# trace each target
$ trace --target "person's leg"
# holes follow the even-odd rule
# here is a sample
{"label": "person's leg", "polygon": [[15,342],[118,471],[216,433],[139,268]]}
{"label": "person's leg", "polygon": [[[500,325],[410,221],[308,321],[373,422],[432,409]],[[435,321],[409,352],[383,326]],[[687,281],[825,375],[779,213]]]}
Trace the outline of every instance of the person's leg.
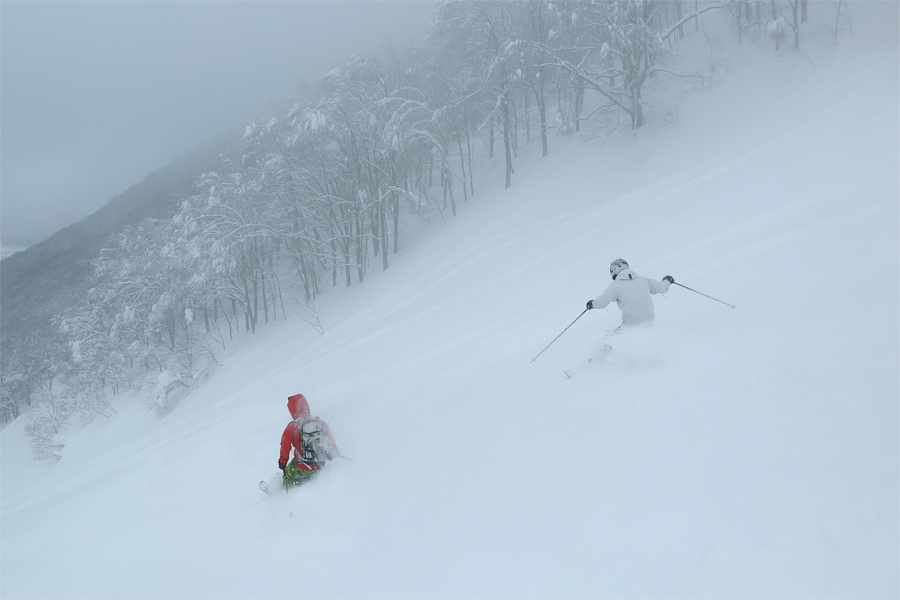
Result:
{"label": "person's leg", "polygon": [[295,460],[291,460],[288,464],[284,471],[283,483],[286,490],[312,480],[319,470],[311,471],[300,469]]}

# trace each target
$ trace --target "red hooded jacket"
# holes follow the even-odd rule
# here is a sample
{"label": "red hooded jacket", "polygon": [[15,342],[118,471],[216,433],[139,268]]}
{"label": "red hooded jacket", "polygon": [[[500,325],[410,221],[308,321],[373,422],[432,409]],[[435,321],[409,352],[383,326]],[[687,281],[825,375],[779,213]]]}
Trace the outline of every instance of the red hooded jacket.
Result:
{"label": "red hooded jacket", "polygon": [[[310,418],[310,410],[306,398],[301,394],[297,394],[288,398],[287,406],[294,420],[287,425],[281,437],[279,463],[279,468],[283,468],[287,465],[292,446],[294,450],[294,459],[299,469],[310,471],[323,467],[325,463],[309,464],[302,462],[299,437],[300,431],[300,425],[304,419]],[[320,422],[325,430],[329,442],[337,454],[337,447],[332,432],[326,423],[317,417],[313,417]]]}

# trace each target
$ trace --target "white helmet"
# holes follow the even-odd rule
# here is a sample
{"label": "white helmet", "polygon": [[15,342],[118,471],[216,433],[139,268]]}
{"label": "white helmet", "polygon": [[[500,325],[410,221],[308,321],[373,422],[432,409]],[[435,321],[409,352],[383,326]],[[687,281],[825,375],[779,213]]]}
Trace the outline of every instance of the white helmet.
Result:
{"label": "white helmet", "polygon": [[629,268],[628,262],[621,258],[613,261],[610,265],[610,273],[613,280],[615,280],[618,274],[624,270]]}

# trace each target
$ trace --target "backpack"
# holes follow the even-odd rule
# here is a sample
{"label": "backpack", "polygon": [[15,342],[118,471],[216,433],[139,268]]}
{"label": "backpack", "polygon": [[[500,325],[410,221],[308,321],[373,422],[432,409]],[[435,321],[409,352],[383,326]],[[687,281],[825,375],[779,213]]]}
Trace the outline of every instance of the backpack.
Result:
{"label": "backpack", "polygon": [[319,419],[313,417],[298,422],[298,431],[300,458],[304,463],[311,464],[318,464],[323,463],[334,458],[332,451],[332,447],[325,428]]}

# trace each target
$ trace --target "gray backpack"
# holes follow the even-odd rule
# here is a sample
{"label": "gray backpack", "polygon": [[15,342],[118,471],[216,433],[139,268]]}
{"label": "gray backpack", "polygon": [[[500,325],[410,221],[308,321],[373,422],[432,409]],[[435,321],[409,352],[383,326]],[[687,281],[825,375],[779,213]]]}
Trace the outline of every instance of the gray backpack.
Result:
{"label": "gray backpack", "polygon": [[327,435],[325,427],[318,418],[313,417],[298,422],[299,426],[299,443],[300,453],[302,461],[308,464],[318,464],[323,463],[334,458],[332,451],[332,447]]}

